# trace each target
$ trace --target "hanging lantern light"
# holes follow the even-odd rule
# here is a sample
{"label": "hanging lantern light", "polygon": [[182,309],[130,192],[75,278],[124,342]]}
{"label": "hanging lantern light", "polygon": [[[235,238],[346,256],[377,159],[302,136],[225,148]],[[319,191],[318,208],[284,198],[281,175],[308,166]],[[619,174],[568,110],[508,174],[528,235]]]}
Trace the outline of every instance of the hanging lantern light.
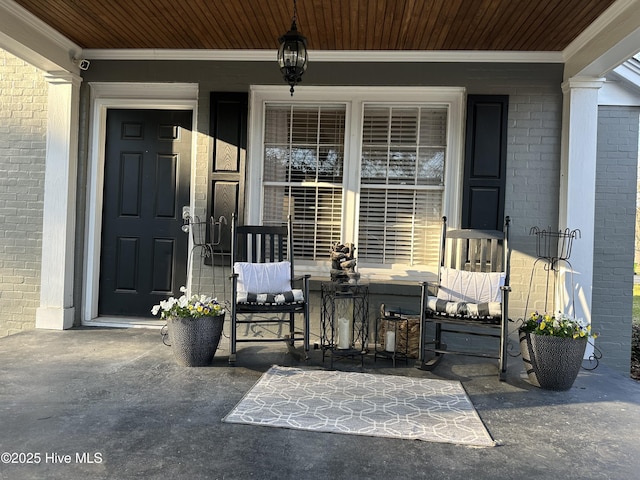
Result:
{"label": "hanging lantern light", "polygon": [[278,51],[277,60],[284,79],[290,86],[291,97],[293,95],[295,85],[301,82],[302,75],[306,70],[308,62],[307,47],[306,38],[299,33],[296,26],[297,14],[297,9],[296,0],[294,0],[294,8],[291,29],[278,39],[280,44]]}

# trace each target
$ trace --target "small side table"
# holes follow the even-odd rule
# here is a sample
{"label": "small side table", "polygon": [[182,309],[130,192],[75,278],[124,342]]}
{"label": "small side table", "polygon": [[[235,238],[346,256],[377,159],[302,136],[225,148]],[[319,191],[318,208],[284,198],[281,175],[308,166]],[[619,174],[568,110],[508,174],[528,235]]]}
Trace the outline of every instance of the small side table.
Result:
{"label": "small side table", "polygon": [[376,317],[375,330],[375,343],[374,362],[379,357],[391,359],[394,368],[396,365],[396,360],[403,360],[407,365],[409,358],[418,358],[420,335],[420,318],[418,313],[409,311],[396,307],[389,307],[382,304],[380,310],[380,314]]}
{"label": "small side table", "polygon": [[361,368],[364,368],[364,358],[368,350],[368,285],[332,282],[321,284],[321,343],[323,363],[325,359],[325,354],[329,354],[331,361],[329,368],[333,368],[333,358],[360,358]]}

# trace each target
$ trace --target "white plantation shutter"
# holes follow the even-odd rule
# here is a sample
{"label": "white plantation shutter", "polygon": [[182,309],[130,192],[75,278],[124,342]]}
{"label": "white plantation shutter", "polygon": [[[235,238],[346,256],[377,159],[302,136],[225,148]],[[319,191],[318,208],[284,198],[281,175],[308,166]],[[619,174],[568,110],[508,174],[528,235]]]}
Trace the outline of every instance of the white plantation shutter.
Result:
{"label": "white plantation shutter", "polygon": [[288,214],[292,214],[294,234],[296,241],[294,254],[297,258],[326,261],[331,245],[340,240],[343,207],[342,203],[345,117],[345,105],[291,105],[267,104],[265,114],[263,201],[263,219],[265,224],[279,224],[285,222]]}
{"label": "white plantation shutter", "polygon": [[442,196],[437,192],[421,192],[410,190],[379,188],[362,188],[360,197],[359,250],[359,259],[364,262],[375,264],[436,265],[438,261],[438,245],[440,230],[441,211],[436,206],[440,204]]}
{"label": "white plantation shutter", "polygon": [[373,264],[437,264],[439,230],[444,191],[444,160],[446,156],[446,140],[447,110],[443,107],[420,106],[416,107],[397,107],[366,105],[364,109],[362,147],[358,256],[361,261]]}

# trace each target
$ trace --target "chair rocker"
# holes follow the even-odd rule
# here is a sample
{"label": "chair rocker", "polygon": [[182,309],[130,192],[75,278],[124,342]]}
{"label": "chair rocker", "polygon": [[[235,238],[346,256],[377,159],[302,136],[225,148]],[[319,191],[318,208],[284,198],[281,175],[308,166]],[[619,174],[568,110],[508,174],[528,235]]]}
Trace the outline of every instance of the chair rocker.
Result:
{"label": "chair rocker", "polygon": [[[287,342],[291,353],[296,355],[295,342],[303,342],[305,359],[308,359],[309,345],[309,274],[298,278],[294,278],[292,224],[290,216],[287,224],[279,226],[249,225],[238,226],[235,214],[232,220],[231,250],[232,278],[230,349],[229,364],[235,366],[238,342],[272,342],[283,341]],[[252,337],[238,338],[237,329],[240,325],[261,324],[289,325],[288,335],[278,335],[270,337]],[[303,317],[304,329],[302,333],[296,332],[295,325],[296,314]],[[301,286],[295,290],[293,282],[301,282]]]}
{"label": "chair rocker", "polygon": [[[437,283],[423,281],[421,295],[421,347],[420,368],[427,370],[435,368],[445,354],[454,354],[498,359],[500,380],[505,381],[507,366],[508,312],[510,253],[508,242],[510,218],[506,217],[503,231],[494,231],[467,229],[447,230],[446,216],[442,218],[439,278]],[[475,336],[496,338],[498,342],[493,341],[483,342],[482,347],[497,343],[498,347],[490,349],[467,348],[468,341]],[[456,345],[464,345],[458,348],[449,348],[444,339],[453,341],[457,339],[461,340]]]}

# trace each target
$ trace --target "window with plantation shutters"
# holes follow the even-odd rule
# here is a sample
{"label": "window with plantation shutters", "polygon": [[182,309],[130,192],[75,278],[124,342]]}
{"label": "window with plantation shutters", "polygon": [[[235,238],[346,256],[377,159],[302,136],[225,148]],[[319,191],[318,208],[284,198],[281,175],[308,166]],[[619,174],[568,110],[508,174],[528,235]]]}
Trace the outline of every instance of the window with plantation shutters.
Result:
{"label": "window with plantation shutters", "polygon": [[447,109],[442,107],[420,106],[410,107],[365,105],[363,120],[360,199],[359,212],[359,259],[367,263],[380,264],[402,264],[406,265],[427,264],[437,261],[439,226],[443,203],[446,148]]}
{"label": "window with plantation shutters", "polygon": [[454,87],[442,88],[413,87],[401,88],[370,87],[364,90],[354,87],[310,87],[297,89],[293,99],[272,87],[254,87],[252,110],[252,145],[247,170],[247,218],[267,224],[282,224],[290,214],[293,218],[297,271],[315,274],[327,273],[331,244],[342,242],[355,243],[359,270],[371,278],[423,278],[424,272],[437,270],[438,245],[442,215],[448,215],[452,225],[459,224],[464,89]]}
{"label": "window with plantation shutters", "polygon": [[285,222],[288,215],[292,215],[294,221],[296,257],[311,260],[326,260],[330,246],[341,238],[342,215],[345,109],[344,105],[268,105],[265,112],[263,203],[263,219],[265,224],[279,224]]}

